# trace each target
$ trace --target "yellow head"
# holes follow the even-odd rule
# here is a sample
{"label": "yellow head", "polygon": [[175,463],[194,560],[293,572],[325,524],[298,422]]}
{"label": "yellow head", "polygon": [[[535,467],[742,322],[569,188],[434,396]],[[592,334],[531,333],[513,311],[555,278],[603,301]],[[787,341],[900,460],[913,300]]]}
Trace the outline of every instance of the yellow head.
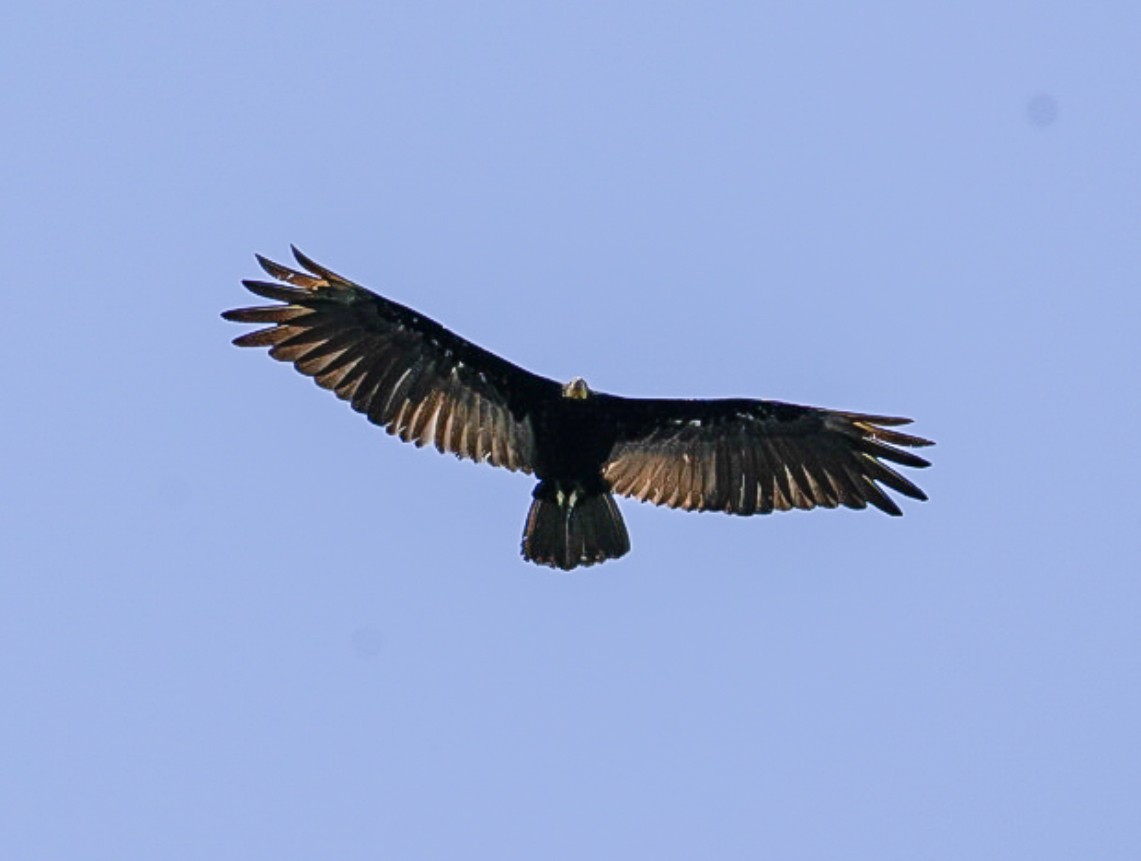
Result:
{"label": "yellow head", "polygon": [[577,399],[585,399],[589,397],[591,393],[584,379],[580,377],[576,377],[562,387],[562,395],[564,398]]}

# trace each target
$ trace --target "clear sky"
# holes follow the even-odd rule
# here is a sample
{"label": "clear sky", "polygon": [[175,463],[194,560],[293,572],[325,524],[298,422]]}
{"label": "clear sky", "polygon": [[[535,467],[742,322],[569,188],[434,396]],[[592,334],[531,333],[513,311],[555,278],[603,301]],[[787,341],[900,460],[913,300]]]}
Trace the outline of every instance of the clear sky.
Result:
{"label": "clear sky", "polygon": [[[144,4],[16,1],[0,25],[0,243],[4,249],[0,493],[0,858],[33,859],[1137,859],[1141,854],[1141,571],[1138,377],[1141,366],[1141,5],[1134,2],[774,3],[417,2]],[[228,344],[242,330],[217,315],[246,301],[254,251],[283,258],[289,244],[534,371],[623,395],[757,397],[916,417],[915,431],[939,442],[919,480],[932,499],[895,520],[872,511],[795,513],[748,519],[686,514],[624,501],[634,551],[622,561],[566,575],[524,564],[517,553],[531,480],[399,444],[288,368]]]}

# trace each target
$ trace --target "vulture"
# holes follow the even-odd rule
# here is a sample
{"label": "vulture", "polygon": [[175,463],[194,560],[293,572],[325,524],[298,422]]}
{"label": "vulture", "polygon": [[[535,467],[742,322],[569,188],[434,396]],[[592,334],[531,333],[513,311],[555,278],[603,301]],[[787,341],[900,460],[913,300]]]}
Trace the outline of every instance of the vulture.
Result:
{"label": "vulture", "polygon": [[566,570],[624,556],[631,546],[615,494],[687,511],[716,511],[745,516],[797,509],[874,507],[894,517],[903,513],[886,489],[920,501],[928,497],[889,464],[921,469],[930,463],[907,449],[932,445],[931,441],[899,431],[911,419],[824,409],[769,400],[628,398],[591,390],[580,377],[563,384],[519,367],[457,335],[418,312],[379,295],[318,264],[293,247],[299,271],[256,255],[261,268],[274,280],[244,280],[249,292],[275,303],[225,311],[225,320],[264,327],[233,339],[239,347],[267,347],[271,358],[290,364],[402,441],[534,476],[537,481],[522,537],[522,556],[530,562]]}

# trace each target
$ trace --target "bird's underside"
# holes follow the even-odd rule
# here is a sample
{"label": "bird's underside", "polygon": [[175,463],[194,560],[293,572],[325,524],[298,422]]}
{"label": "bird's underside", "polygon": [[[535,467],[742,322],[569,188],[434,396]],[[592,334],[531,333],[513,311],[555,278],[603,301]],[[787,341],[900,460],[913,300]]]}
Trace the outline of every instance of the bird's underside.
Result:
{"label": "bird's underside", "polygon": [[628,398],[590,391],[581,379],[564,385],[523,369],[471,343],[411,309],[379,296],[315,263],[294,249],[301,272],[259,257],[258,262],[275,281],[243,281],[253,294],[280,303],[226,311],[225,319],[266,326],[234,339],[237,346],[268,347],[272,358],[289,363],[403,441],[533,475],[538,479],[521,546],[525,559],[566,570],[622,556],[629,550],[629,538],[612,493],[684,510],[750,515],[795,509],[875,507],[893,516],[902,513],[885,489],[922,501],[924,492],[888,464],[922,469],[929,462],[905,449],[931,445],[930,441],[895,430],[910,419],[829,410],[772,401],[740,399],[700,400]]}

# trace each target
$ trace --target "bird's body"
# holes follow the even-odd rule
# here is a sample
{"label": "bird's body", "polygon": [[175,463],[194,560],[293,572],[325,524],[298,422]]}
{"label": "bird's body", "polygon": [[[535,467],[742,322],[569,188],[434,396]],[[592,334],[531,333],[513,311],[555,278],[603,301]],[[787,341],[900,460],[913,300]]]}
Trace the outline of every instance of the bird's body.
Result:
{"label": "bird's body", "polygon": [[565,570],[618,557],[629,551],[629,540],[613,493],[688,510],[713,510],[745,515],[797,508],[874,506],[894,516],[902,513],[879,484],[916,499],[926,499],[921,490],[881,461],[913,467],[927,467],[927,461],[897,447],[929,446],[929,441],[891,429],[910,420],[747,399],[700,400],[636,399],[592,392],[580,378],[563,385],[525,370],[473,344],[413,310],[379,296],[294,252],[305,273],[259,258],[262,267],[280,283],[245,281],[245,286],[257,295],[286,304],[232,310],[222,315],[232,321],[273,325],[234,339],[239,346],[267,346],[272,357],[290,363],[404,441],[534,475],[538,480],[523,537],[524,558]]}

